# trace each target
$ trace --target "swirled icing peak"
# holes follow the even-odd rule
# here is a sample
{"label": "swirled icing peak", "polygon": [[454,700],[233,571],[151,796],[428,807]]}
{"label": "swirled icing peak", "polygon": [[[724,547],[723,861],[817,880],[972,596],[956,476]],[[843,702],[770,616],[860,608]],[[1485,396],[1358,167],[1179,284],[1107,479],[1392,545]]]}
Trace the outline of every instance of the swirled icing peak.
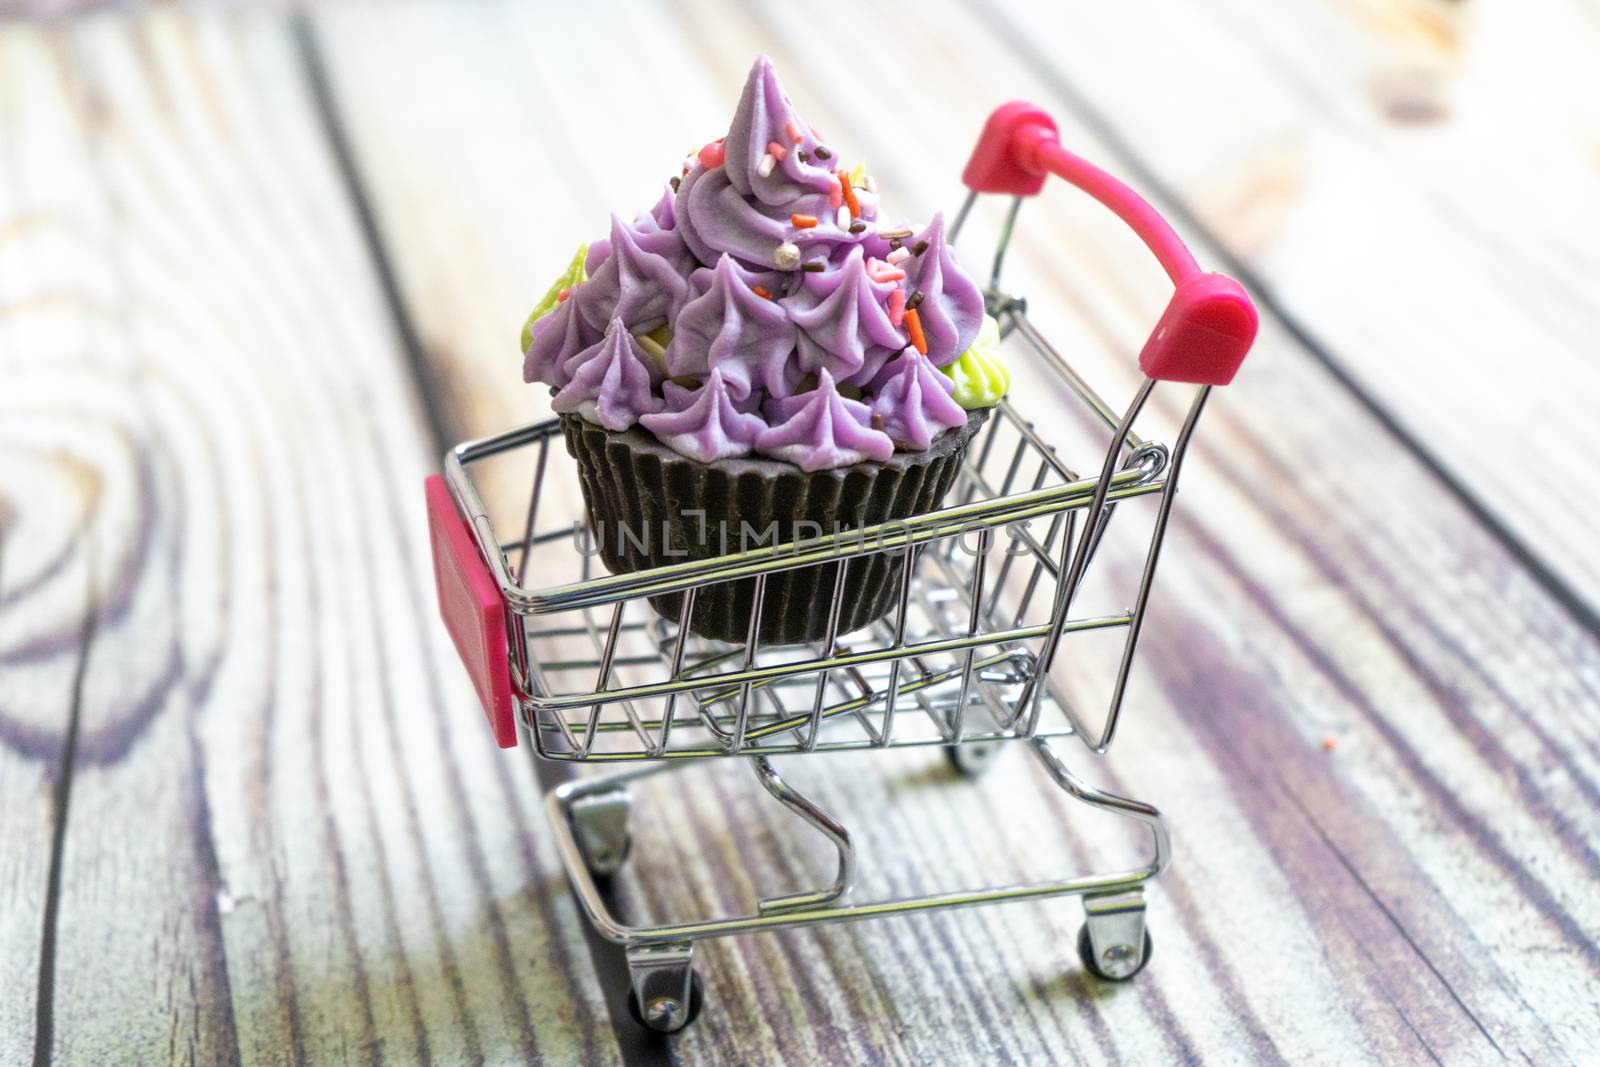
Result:
{"label": "swirled icing peak", "polygon": [[[762,54],[753,64],[723,144],[724,160],[728,179],[739,195],[770,205],[782,206],[807,193],[828,195],[837,185],[831,151],[824,147],[821,156],[815,149],[822,147],[807,125],[795,112],[779,82],[771,60]],[[764,163],[767,156],[773,156],[772,164]],[[775,144],[780,151],[770,151]]]}
{"label": "swirled icing peak", "polygon": [[702,386],[694,390],[665,381],[666,411],[641,415],[639,422],[665,444],[679,453],[704,462],[745,456],[751,452],[759,435],[769,427],[760,415],[739,410],[719,370],[713,367]]}
{"label": "swirled icing peak", "polygon": [[634,227],[637,232],[644,233],[655,231],[671,231],[676,229],[676,193],[670,185],[665,185],[658,201],[635,219]]}
{"label": "swirled icing peak", "polygon": [[530,339],[525,352],[523,371],[525,382],[539,381],[556,389],[564,387],[571,378],[566,368],[573,358],[596,343],[602,334],[589,325],[578,309],[577,301],[569,294],[568,298],[558,302],[554,310],[534,320],[528,327]]}
{"label": "swirled icing peak", "polygon": [[687,300],[689,293],[687,275],[695,265],[676,230],[653,229],[645,231],[630,227],[613,214],[609,240],[610,252],[591,277],[573,295],[587,323],[601,331],[612,318],[621,318],[629,329],[642,332],[667,323]]}
{"label": "swirled icing peak", "polygon": [[807,471],[850,465],[868,460],[885,461],[893,455],[894,444],[887,434],[871,426],[867,405],[840,395],[834,380],[827,370],[821,370],[815,390],[789,402],[774,401],[779,407],[791,409],[782,421],[758,435],[755,448],[764,454],[788,461]]}
{"label": "swirled icing peak", "polygon": [[600,341],[582,352],[567,365],[571,380],[552,399],[552,408],[559,413],[577,412],[586,420],[614,431],[626,430],[643,414],[660,411],[665,402],[653,392],[658,378],[653,363],[630,334],[621,317],[612,319]]}
{"label": "swirled icing peak", "polygon": [[835,151],[823,142],[795,112],[779,84],[770,60],[760,55],[752,67],[729,130],[721,142],[702,150],[684,174],[676,202],[679,228],[688,247],[705,263],[727,252],[748,265],[792,271],[807,263],[826,264],[837,248],[866,240],[876,213],[876,194],[863,189],[859,193]]}
{"label": "swirled icing peak", "polygon": [[[675,191],[669,186],[664,188],[662,195],[652,207],[639,213],[632,224],[633,231],[640,236],[676,229]],[[586,277],[595,274],[608,257],[611,249],[610,236],[597,239],[589,244],[584,264]],[[675,243],[682,240],[680,235],[674,241],[665,243],[652,250],[672,254],[668,257],[676,259],[686,248],[680,251]]]}
{"label": "swirled icing peak", "polygon": [[896,283],[875,281],[868,273],[862,248],[850,248],[843,265],[836,270],[805,275],[798,290],[782,302],[797,330],[797,361],[803,371],[814,374],[826,368],[837,380],[851,379],[865,368],[869,374],[875,372],[888,356],[906,344],[906,340],[890,319],[887,303]]}
{"label": "swirled icing peak", "polygon": [[530,313],[524,324],[520,338],[522,350],[526,353],[532,342],[532,328],[535,322],[555,309],[557,305],[570,297],[572,289],[589,278],[585,265],[589,245],[581,243],[568,267],[552,284],[545,295]]}
{"label": "swirled icing peak", "polygon": [[952,399],[953,383],[924,357],[913,350],[908,349],[885,367],[870,406],[872,414],[878,418],[884,432],[899,446],[914,450],[926,449],[941,432],[965,425],[966,411]]}
{"label": "swirled icing peak", "polygon": [[907,275],[906,285],[912,293],[920,292],[922,296],[918,311],[927,346],[927,357],[938,367],[953,360],[968,348],[976,337],[985,312],[982,294],[975,283],[960,268],[945,241],[943,216],[940,212],[924,230],[907,239],[904,246],[913,251],[900,265]]}
{"label": "swirled icing peak", "polygon": [[666,349],[665,358],[669,375],[703,377],[718,369],[730,393],[741,400],[758,388],[778,397],[790,394],[803,375],[789,358],[794,346],[794,328],[782,306],[754,291],[744,272],[728,254],[719,259],[708,291],[688,303],[676,320],[672,340]]}

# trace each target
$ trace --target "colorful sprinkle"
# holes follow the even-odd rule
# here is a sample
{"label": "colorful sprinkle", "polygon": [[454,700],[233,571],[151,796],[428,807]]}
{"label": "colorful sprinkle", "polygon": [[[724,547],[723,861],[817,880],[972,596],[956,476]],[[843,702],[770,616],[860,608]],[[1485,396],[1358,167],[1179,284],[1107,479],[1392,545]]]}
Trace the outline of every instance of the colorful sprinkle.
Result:
{"label": "colorful sprinkle", "polygon": [[725,155],[723,145],[718,142],[713,142],[704,146],[699,150],[698,157],[699,161],[709,169],[723,166]]}
{"label": "colorful sprinkle", "polygon": [[675,193],[679,190],[681,183],[681,176],[675,176],[669,179],[669,183],[674,193]]}
{"label": "colorful sprinkle", "polygon": [[768,143],[767,149],[769,153],[778,160],[782,160],[786,158],[789,150],[775,141]]}
{"label": "colorful sprinkle", "polygon": [[817,158],[824,160],[830,159],[833,155],[826,147],[819,145],[815,151]]}
{"label": "colorful sprinkle", "polygon": [[803,138],[802,133],[796,121],[791,119],[786,124],[785,129],[792,143],[799,143]]}
{"label": "colorful sprinkle", "polygon": [[899,247],[890,251],[886,257],[887,262],[894,265],[897,265],[910,258],[912,253],[907,249],[903,247]]}
{"label": "colorful sprinkle", "polygon": [[760,177],[765,178],[770,176],[775,166],[776,160],[771,154],[764,154],[757,166],[757,173]]}
{"label": "colorful sprinkle", "polygon": [[836,184],[829,189],[829,203],[831,208],[839,208],[843,203],[843,193],[839,186]]}
{"label": "colorful sprinkle", "polygon": [[908,308],[905,313],[904,321],[913,345],[920,354],[925,356],[928,350],[920,319],[919,313],[914,309]]}
{"label": "colorful sprinkle", "polygon": [[569,299],[572,293],[572,287],[567,287],[560,290],[557,296],[557,302],[564,302]]}
{"label": "colorful sprinkle", "polygon": [[818,223],[817,216],[808,214],[795,213],[791,215],[791,223],[796,228],[805,229],[814,228]]}
{"label": "colorful sprinkle", "polygon": [[810,163],[810,154],[804,149],[802,148],[797,150],[797,154],[798,158],[801,163]]}
{"label": "colorful sprinkle", "polygon": [[912,236],[914,231],[909,227],[903,227],[879,231],[879,236],[892,241]]}
{"label": "colorful sprinkle", "polygon": [[889,303],[888,316],[892,325],[897,328],[902,325],[906,308],[906,295],[904,290],[896,288],[891,294]]}
{"label": "colorful sprinkle", "polygon": [[1337,744],[1337,737],[1333,734],[1328,734],[1321,740],[1321,747],[1324,752],[1332,752],[1335,748]]}
{"label": "colorful sprinkle", "polygon": [[914,310],[921,305],[925,297],[924,291],[916,290],[911,295],[906,304],[908,310]]}
{"label": "colorful sprinkle", "polygon": [[873,281],[881,283],[904,280],[906,276],[905,272],[874,257],[868,259],[866,263],[866,269],[869,276]]}
{"label": "colorful sprinkle", "polygon": [[852,224],[850,215],[848,209],[841,204],[837,208],[835,220],[837,226],[842,229],[848,228]]}
{"label": "colorful sprinkle", "polygon": [[873,430],[882,432],[884,428],[884,422],[882,416],[876,413],[871,413],[869,420],[870,425]]}
{"label": "colorful sprinkle", "polygon": [[919,257],[927,251],[930,245],[928,240],[924,239],[917,242],[912,249],[912,254]]}
{"label": "colorful sprinkle", "polygon": [[752,285],[752,291],[758,296],[767,300],[771,300],[773,294],[763,286],[759,285]]}
{"label": "colorful sprinkle", "polygon": [[790,242],[783,242],[777,248],[774,256],[775,264],[779,269],[792,270],[800,265],[800,252],[797,246]]}
{"label": "colorful sprinkle", "polygon": [[865,231],[867,224],[863,221],[857,220],[849,224],[848,231],[852,234],[859,234]]}
{"label": "colorful sprinkle", "polygon": [[842,196],[845,203],[849,208],[852,217],[859,217],[861,213],[859,203],[854,190],[847,174],[842,171],[836,172]]}
{"label": "colorful sprinkle", "polygon": [[826,263],[819,261],[811,261],[802,265],[801,270],[805,272],[814,273],[820,273],[826,270]]}
{"label": "colorful sprinkle", "polygon": [[889,239],[889,245],[892,250],[899,250],[902,246],[902,240],[898,237],[893,237]]}

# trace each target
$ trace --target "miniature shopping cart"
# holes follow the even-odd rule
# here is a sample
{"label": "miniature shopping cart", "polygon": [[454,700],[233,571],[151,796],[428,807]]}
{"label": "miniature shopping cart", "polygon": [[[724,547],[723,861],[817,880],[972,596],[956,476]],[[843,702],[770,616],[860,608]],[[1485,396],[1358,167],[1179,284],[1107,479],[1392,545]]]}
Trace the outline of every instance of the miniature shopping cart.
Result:
{"label": "miniature shopping cart", "polygon": [[[952,229],[959,232],[979,193],[1011,194],[985,299],[1009,345],[1025,345],[1110,441],[1096,475],[1080,477],[1010,399],[998,404],[970,446],[944,508],[902,521],[621,574],[594,573],[577,495],[552,488],[575,480],[559,454],[560,424],[554,419],[455,447],[427,486],[440,607],[501,746],[516,744],[518,723],[540,758],[582,764],[619,763],[626,769],[570,779],[547,794],[548,812],[566,871],[588,917],[603,936],[626,947],[635,1018],[659,1032],[680,1029],[698,1013],[702,993],[690,962],[696,941],[747,932],[1071,894],[1083,896],[1087,917],[1077,946],[1088,970],[1107,980],[1129,979],[1150,957],[1143,887],[1169,863],[1168,833],[1155,807],[1098,789],[1069,770],[1051,742],[1073,735],[1099,756],[1112,744],[1185,453],[1211,387],[1230,382],[1255,336],[1256,312],[1237,282],[1201,270],[1169,225],[1129,188],[1061,148],[1052,119],[1032,106],[1014,102],[991,115],[962,178],[971,192]],[[977,774],[1005,741],[1024,741],[1059,788],[1088,806],[1132,820],[1150,834],[1150,856],[1134,870],[867,903],[850,900],[857,858],[847,828],[781,778],[770,760],[779,755],[923,745],[941,746],[958,769]],[[826,888],[754,901],[748,914],[655,926],[627,925],[611,911],[599,886],[629,855],[629,784],[646,774],[718,757],[746,757],[765,791],[826,837],[837,850],[837,876]],[[1119,416],[1035,329],[1022,300],[999,289],[999,270],[1022,200],[1040,191],[1048,172],[1079,186],[1125,221],[1157,257],[1176,289],[1139,358],[1145,379]],[[1120,505],[1147,495],[1158,500],[1130,609],[1085,615],[1077,594]],[[824,637],[813,644],[766,647],[758,636],[763,593],[770,576],[797,567],[831,568],[835,607]],[[1090,718],[1066,696],[1050,669],[1066,638],[1107,631],[1120,651],[1105,713]],[[854,633],[839,633],[839,607],[848,563],[875,553],[892,560],[897,603],[882,620]],[[689,629],[697,593],[730,580],[754,585],[750,630],[741,644],[706,640]],[[1138,436],[1133,428],[1158,380],[1197,385],[1172,447]],[[480,468],[507,463],[533,486],[526,510],[497,530],[480,492]],[[676,620],[657,615],[648,602],[675,596]]]}

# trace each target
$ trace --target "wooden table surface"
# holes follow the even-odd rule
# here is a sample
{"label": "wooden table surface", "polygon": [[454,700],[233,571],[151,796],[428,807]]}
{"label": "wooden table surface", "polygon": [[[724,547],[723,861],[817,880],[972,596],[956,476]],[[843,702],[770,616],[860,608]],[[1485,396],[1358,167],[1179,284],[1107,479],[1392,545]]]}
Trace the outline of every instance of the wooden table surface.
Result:
{"label": "wooden table surface", "polygon": [[[1155,1063],[1595,1062],[1600,1052],[1600,108],[1600,13],[1578,0],[1306,0],[1262,10],[1248,0],[966,4],[742,5],[699,0],[667,6],[457,3],[144,9],[0,26],[0,1063]],[[683,148],[723,129],[753,53],[770,52],[802,112],[871,164],[890,200],[914,216],[956,201],[960,165],[988,108],[1020,96],[1055,113],[1067,144],[1121,172],[1179,225],[1203,262],[1244,279],[1264,311],[1259,348],[1202,425],[1117,748],[1097,776],[1169,813],[1177,859],[1152,892],[1153,963],[1135,982],[1112,988],[1083,977],[1072,948],[1082,910],[1070,899],[712,942],[698,954],[711,1000],[701,1021],[671,1042],[642,1041],[625,1014],[619,953],[588,935],[559,868],[526,752],[495,750],[433,606],[420,483],[448,442],[540,417],[510,338],[574,245],[649,198]],[[905,892],[1085,869],[1102,856],[1095,832],[1016,753],[979,785],[956,780],[925,752],[790,760],[786,770],[858,831],[864,886]],[[620,905],[686,915],[814,878],[826,862],[732,762],[640,794],[637,859],[615,889]],[[1129,394],[1136,348],[1165,299],[1161,275],[1095,207],[1058,189],[1028,210],[1011,270],[1061,344],[1110,395]]]}

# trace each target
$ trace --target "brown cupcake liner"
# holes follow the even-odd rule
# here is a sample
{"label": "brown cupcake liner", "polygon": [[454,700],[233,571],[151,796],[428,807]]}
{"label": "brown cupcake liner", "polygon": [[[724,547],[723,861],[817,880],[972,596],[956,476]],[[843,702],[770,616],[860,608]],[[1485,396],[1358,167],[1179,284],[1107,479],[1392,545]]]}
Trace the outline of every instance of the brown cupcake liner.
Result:
{"label": "brown cupcake liner", "polygon": [[[742,459],[706,464],[674,452],[640,428],[614,433],[569,414],[560,418],[569,453],[576,459],[599,558],[616,574],[739,552],[742,534],[747,549],[774,542],[766,532],[775,526],[777,543],[891,521],[938,509],[956,477],[963,455],[987,415],[987,410],[971,411],[967,425],[944,435],[923,452],[897,452],[889,461],[811,472],[774,460]],[[830,562],[768,574],[758,634],[763,645],[813,642],[825,637],[838,564]],[[847,565],[838,634],[854,631],[886,615],[896,604],[902,556],[881,553],[853,559]],[[748,639],[755,580],[743,579],[700,587],[688,623],[693,632],[707,638],[741,643]],[[650,597],[653,610],[676,622],[684,593]]]}

